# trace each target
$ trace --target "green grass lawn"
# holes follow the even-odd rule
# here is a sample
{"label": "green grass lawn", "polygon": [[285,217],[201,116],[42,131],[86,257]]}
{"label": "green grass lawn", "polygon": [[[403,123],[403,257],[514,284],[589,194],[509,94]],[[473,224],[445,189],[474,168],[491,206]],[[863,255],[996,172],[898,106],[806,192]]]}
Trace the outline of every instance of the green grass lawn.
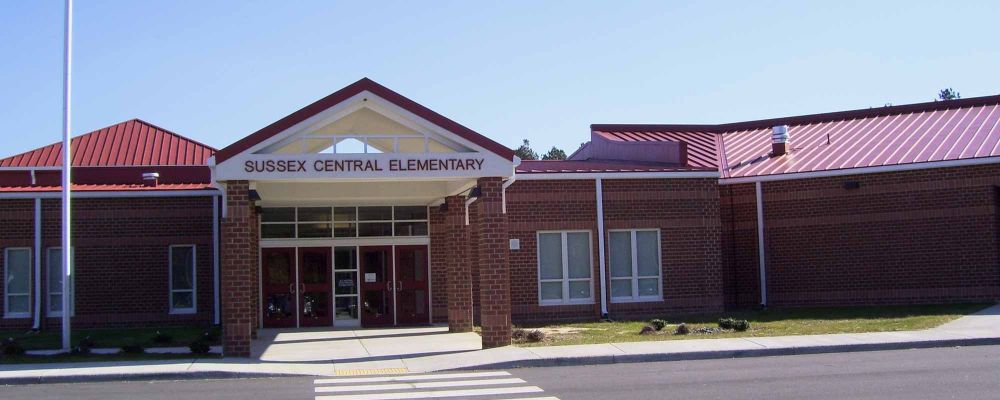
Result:
{"label": "green grass lawn", "polygon": [[[985,308],[991,304],[959,304],[951,305],[809,308],[738,311],[713,314],[677,316],[659,316],[670,324],[659,333],[640,336],[640,331],[648,320],[628,320],[609,322],[592,322],[536,325],[525,325],[520,328],[541,330],[547,335],[544,341],[536,343],[518,343],[519,346],[567,345],[658,340],[670,340],[770,336],[920,330],[934,327]],[[744,332],[729,331],[707,334],[694,333],[697,328],[717,327],[718,318],[729,317],[751,321],[751,328]],[[692,332],[687,335],[674,335],[676,325],[684,322]]]}
{"label": "green grass lawn", "polygon": [[[94,348],[116,348],[132,344],[141,344],[145,347],[186,347],[192,342],[203,337],[204,333],[209,330],[217,339],[210,344],[217,345],[221,336],[220,328],[216,327],[153,327],[151,328],[95,329],[74,330],[71,336],[71,341],[74,346],[82,339],[89,336],[94,342]],[[0,331],[0,339],[13,338],[27,350],[57,349],[61,347],[61,331],[56,329],[33,333],[22,331]],[[169,343],[156,343],[152,340],[158,332],[173,337]]]}

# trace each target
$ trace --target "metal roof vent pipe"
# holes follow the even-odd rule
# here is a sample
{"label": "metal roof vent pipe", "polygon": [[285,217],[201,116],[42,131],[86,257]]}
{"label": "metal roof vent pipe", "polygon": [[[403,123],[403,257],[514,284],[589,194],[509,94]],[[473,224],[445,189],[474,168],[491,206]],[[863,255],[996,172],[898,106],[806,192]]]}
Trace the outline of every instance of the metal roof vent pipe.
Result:
{"label": "metal roof vent pipe", "polygon": [[160,176],[160,174],[156,172],[149,172],[147,173],[143,173],[142,176],[144,186],[149,187],[155,187],[158,185],[158,181]]}
{"label": "metal roof vent pipe", "polygon": [[787,125],[777,125],[772,128],[772,151],[771,156],[774,157],[785,155],[788,151],[789,142],[790,140],[788,132],[789,128]]}

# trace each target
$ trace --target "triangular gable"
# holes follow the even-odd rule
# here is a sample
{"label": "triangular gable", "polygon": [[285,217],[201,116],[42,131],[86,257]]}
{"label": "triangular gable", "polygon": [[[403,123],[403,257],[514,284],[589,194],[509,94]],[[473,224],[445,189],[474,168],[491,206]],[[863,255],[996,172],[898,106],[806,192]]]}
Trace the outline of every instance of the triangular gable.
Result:
{"label": "triangular gable", "polygon": [[508,160],[513,160],[514,151],[419,104],[367,78],[364,78],[285,117],[219,151],[216,155],[215,163],[219,164],[264,142],[329,109],[357,95],[366,91],[443,129],[471,143]]}

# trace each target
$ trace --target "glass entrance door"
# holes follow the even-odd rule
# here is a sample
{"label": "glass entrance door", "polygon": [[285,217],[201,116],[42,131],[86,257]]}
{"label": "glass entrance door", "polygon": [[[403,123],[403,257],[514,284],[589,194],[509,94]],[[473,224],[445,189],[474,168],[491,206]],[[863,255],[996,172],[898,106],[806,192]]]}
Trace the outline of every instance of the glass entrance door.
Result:
{"label": "glass entrance door", "polygon": [[371,246],[369,247],[359,247],[359,257],[361,273],[361,300],[362,304],[361,317],[362,326],[385,326],[394,324],[393,289],[392,246]]}
{"label": "glass entrance door", "polygon": [[299,326],[305,327],[324,326],[330,326],[332,322],[331,306],[332,294],[332,283],[330,279],[332,270],[331,261],[331,249],[327,247],[320,247],[316,248],[299,248],[299,302],[301,311],[300,315]]}
{"label": "glass entrance door", "polygon": [[427,245],[414,245],[412,246],[396,246],[395,273],[397,324],[403,325],[429,324],[429,309],[428,254]]}
{"label": "glass entrance door", "polygon": [[262,256],[262,290],[263,324],[265,328],[296,327],[296,298],[297,288],[295,276],[295,248],[266,248],[261,250]]}

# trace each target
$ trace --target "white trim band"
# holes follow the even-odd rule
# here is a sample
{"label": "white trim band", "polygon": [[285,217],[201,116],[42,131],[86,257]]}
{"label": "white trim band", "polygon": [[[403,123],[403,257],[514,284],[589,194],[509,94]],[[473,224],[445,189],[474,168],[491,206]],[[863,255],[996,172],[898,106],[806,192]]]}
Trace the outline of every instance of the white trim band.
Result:
{"label": "white trim band", "polygon": [[667,178],[679,179],[690,178],[719,178],[720,174],[716,171],[698,171],[694,172],[608,172],[592,173],[586,172],[572,173],[517,173],[517,180],[563,180],[584,179],[589,180],[601,178],[602,179],[644,179]]}
{"label": "white trim band", "polygon": [[[78,191],[74,190],[73,198],[130,198],[153,197],[190,197],[221,196],[221,192],[217,190],[148,190],[126,191]],[[0,192],[0,199],[30,199],[41,198],[45,199],[62,197],[60,192]]]}
{"label": "white trim band", "polygon": [[954,160],[925,162],[905,164],[870,167],[851,168],[819,171],[790,173],[747,177],[723,178],[719,180],[719,185],[726,185],[757,182],[765,182],[830,177],[876,173],[907,171],[940,168],[994,164],[1000,164],[1000,157],[982,157],[977,158]]}

